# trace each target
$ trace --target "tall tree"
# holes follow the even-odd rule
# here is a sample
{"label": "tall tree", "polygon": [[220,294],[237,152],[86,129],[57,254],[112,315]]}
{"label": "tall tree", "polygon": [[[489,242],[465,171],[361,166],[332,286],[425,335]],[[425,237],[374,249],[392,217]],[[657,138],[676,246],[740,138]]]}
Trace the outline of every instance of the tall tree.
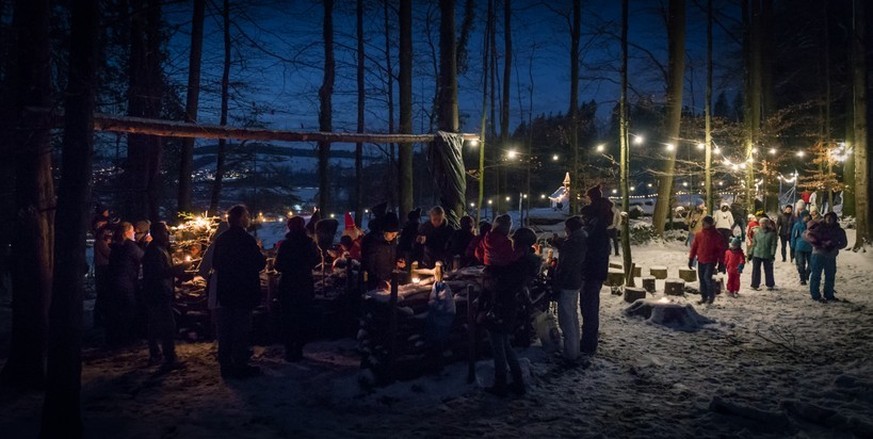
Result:
{"label": "tall tree", "polygon": [[[186,100],[186,122],[196,123],[197,119],[199,100],[204,21],[206,0],[194,0],[190,46],[188,78]],[[194,138],[185,138],[182,142],[178,194],[178,204],[177,209],[179,213],[192,211],[192,178],[193,166]]]}
{"label": "tall tree", "polygon": [[[128,65],[129,80],[128,97],[128,112],[129,116],[155,119],[160,117],[163,92],[161,37],[161,2],[157,0],[131,0],[130,59]],[[159,137],[132,133],[128,138],[128,153],[125,174],[125,189],[130,193],[123,210],[127,217],[133,219],[149,218],[154,221],[159,219],[160,162],[162,141]]]}
{"label": "tall tree", "polygon": [[712,182],[712,119],[713,115],[712,100],[713,78],[713,24],[714,20],[712,0],[707,0],[707,13],[706,44],[707,48],[706,57],[706,72],[705,111],[705,176],[704,180],[705,192],[705,204],[707,212],[714,212],[714,198]]}
{"label": "tall tree", "polygon": [[55,254],[53,289],[49,318],[49,334],[47,356],[47,384],[42,416],[42,437],[51,438],[57,437],[78,438],[83,434],[81,414],[81,349],[82,345],[84,281],[81,268],[86,265],[85,251],[86,231],[89,221],[89,211],[81,206],[89,206],[91,197],[93,148],[93,115],[95,103],[98,52],[99,18],[98,0],[79,0],[71,4],[70,64],[64,105],[66,112],[62,145],[62,165],[56,217]]}
{"label": "tall tree", "polygon": [[[357,132],[364,133],[365,115],[365,104],[366,100],[365,87],[365,58],[363,20],[364,18],[364,4],[363,0],[356,0],[356,22],[357,58],[356,75],[357,97]],[[355,148],[355,197],[354,202],[355,218],[355,222],[360,228],[364,213],[362,197],[363,185],[363,142],[357,142]]]}
{"label": "tall tree", "polygon": [[855,189],[856,241],[853,247],[856,251],[869,242],[871,237],[869,186],[870,168],[871,164],[868,153],[867,101],[867,74],[866,65],[867,49],[866,6],[864,0],[853,0],[852,55],[853,86],[854,102],[853,108],[854,122],[854,143],[855,177],[854,181]]}
{"label": "tall tree", "polygon": [[[323,132],[332,132],[332,98],[335,79],[335,63],[333,39],[333,14],[334,0],[323,0],[324,14],[322,28],[324,47],[323,81],[318,93],[319,101],[319,129]],[[329,170],[330,150],[330,142],[320,141],[318,145],[319,207],[324,212],[330,211],[330,191],[331,191]]]}
{"label": "tall tree", "polygon": [[760,136],[761,124],[762,84],[762,32],[760,0],[743,0],[744,44],[745,73],[744,90],[744,113],[743,117],[745,137],[744,143],[745,149],[745,159],[751,163],[746,167],[745,186],[745,198],[746,208],[750,211],[754,211],[755,189],[755,167],[751,165],[755,161],[754,152]]}
{"label": "tall tree", "polygon": [[580,173],[580,155],[578,137],[578,114],[579,106],[578,101],[579,87],[581,24],[581,0],[573,0],[572,20],[570,27],[571,44],[570,49],[570,98],[568,113],[570,121],[570,145],[572,152],[573,164],[569,200],[571,213],[577,213],[579,208],[579,200],[577,196],[580,192],[582,183]]}
{"label": "tall tree", "polygon": [[[455,0],[440,0],[439,5],[440,11],[439,64],[437,116],[437,126],[439,130],[456,134],[459,128],[457,92],[457,44],[455,32]],[[439,145],[441,139],[437,139],[429,151],[434,178],[437,183],[442,207],[446,210],[448,223],[456,226],[459,218],[465,213],[466,205],[465,201],[466,183],[462,159],[462,151],[453,144]]]}
{"label": "tall tree", "polygon": [[489,0],[488,5],[488,11],[485,18],[486,24],[483,35],[482,80],[482,113],[480,119],[480,136],[478,162],[478,182],[477,215],[476,219],[477,225],[482,219],[482,213],[485,206],[484,194],[485,190],[485,171],[486,145],[490,146],[487,140],[488,134],[487,128],[489,72],[490,49],[489,42],[491,29],[490,22],[492,11],[493,1]]}
{"label": "tall tree", "polygon": [[[232,60],[231,55],[231,31],[230,4],[229,0],[223,0],[222,9],[223,31],[223,63],[222,76],[220,86],[220,117],[219,124],[223,126],[227,124],[228,120],[229,106],[229,85],[230,69]],[[225,170],[227,143],[227,139],[219,139],[217,147],[216,169],[211,193],[209,210],[213,212],[217,212],[219,207],[223,178]]]}
{"label": "tall tree", "polygon": [[667,218],[671,213],[676,155],[679,139],[681,118],[685,63],[685,45],[686,9],[684,0],[669,0],[668,19],[667,23],[669,56],[665,131],[668,141],[674,144],[674,148],[667,148],[665,163],[663,174],[659,177],[658,198],[656,202],[653,218],[653,225],[658,236],[663,236]]}
{"label": "tall tree", "polygon": [[16,0],[14,4],[13,21],[16,63],[10,79],[16,87],[14,104],[17,129],[13,133],[16,150],[6,156],[15,159],[15,206],[17,212],[12,247],[13,254],[11,272],[13,293],[11,345],[8,359],[1,374],[4,382],[23,388],[40,388],[44,384],[45,372],[44,361],[45,357],[48,307],[52,286],[54,223],[54,194],[51,169],[50,123],[46,117],[38,117],[28,113],[27,108],[51,108],[52,102],[51,57],[49,32],[51,13],[49,0]]}
{"label": "tall tree", "polygon": [[628,47],[629,9],[628,0],[622,0],[621,37],[621,86],[619,107],[620,115],[620,182],[622,198],[622,204],[621,209],[623,213],[621,224],[621,238],[623,265],[625,272],[625,284],[633,287],[634,279],[632,267],[632,256],[631,252],[629,218],[626,214],[629,210],[629,171],[630,163],[628,125],[627,92],[628,86]]}
{"label": "tall tree", "polygon": [[[500,115],[500,144],[502,149],[506,150],[509,145],[510,129],[509,124],[511,89],[512,55],[512,34],[511,19],[512,13],[511,0],[504,0],[504,57],[501,100]],[[498,195],[498,200],[502,205],[503,195],[509,193],[507,176],[509,171],[508,167],[502,167],[500,176],[501,180],[502,191]],[[506,206],[507,211],[511,210],[511,203]]]}
{"label": "tall tree", "polygon": [[[399,54],[400,60],[400,132],[404,134],[412,134],[412,0],[400,0],[400,50]],[[409,143],[400,143],[398,147],[399,176],[397,184],[400,188],[400,213],[406,213],[413,209],[412,150],[413,145]]]}

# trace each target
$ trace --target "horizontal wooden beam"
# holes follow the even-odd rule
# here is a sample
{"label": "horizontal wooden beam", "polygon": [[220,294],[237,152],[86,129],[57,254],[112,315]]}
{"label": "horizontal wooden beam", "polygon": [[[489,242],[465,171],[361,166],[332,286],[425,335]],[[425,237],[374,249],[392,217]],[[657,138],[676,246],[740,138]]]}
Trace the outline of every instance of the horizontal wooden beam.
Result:
{"label": "horizontal wooden beam", "polygon": [[[150,135],[162,137],[212,139],[228,139],[264,141],[312,142],[349,143],[426,143],[434,140],[436,134],[404,134],[370,133],[319,132],[275,130],[214,125],[206,125],[187,122],[94,114],[94,129],[98,131]],[[464,140],[472,140],[480,138],[478,134],[462,133]]]}

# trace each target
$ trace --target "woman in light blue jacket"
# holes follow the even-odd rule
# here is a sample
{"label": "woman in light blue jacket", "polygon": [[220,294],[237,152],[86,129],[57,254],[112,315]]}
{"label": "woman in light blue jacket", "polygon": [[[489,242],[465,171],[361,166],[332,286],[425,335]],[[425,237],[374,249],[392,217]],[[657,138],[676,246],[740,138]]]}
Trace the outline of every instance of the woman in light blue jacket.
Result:
{"label": "woman in light blue jacket", "polygon": [[812,251],[812,247],[810,243],[803,239],[802,235],[807,228],[807,224],[811,218],[809,212],[803,211],[800,215],[799,220],[794,222],[790,237],[790,244],[795,256],[795,262],[799,276],[801,285],[806,285],[810,275],[810,259]]}

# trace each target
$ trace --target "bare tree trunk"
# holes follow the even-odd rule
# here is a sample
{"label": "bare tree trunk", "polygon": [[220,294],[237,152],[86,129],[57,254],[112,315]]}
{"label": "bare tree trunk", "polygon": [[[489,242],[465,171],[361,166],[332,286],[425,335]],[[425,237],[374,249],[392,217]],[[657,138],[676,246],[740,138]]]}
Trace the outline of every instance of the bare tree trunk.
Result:
{"label": "bare tree trunk", "polygon": [[[193,8],[192,29],[189,59],[189,66],[186,99],[186,121],[193,123],[197,121],[199,102],[204,17],[206,0],[193,0]],[[195,139],[183,139],[180,163],[180,169],[178,193],[178,205],[177,209],[179,213],[192,211],[192,188],[193,156]]]}
{"label": "bare tree trunk", "polygon": [[570,28],[571,43],[570,56],[570,98],[568,114],[570,121],[570,146],[572,150],[572,157],[573,163],[569,197],[570,213],[577,214],[580,208],[577,194],[581,194],[582,182],[579,165],[580,154],[578,140],[578,98],[580,53],[581,25],[581,0],[573,0],[573,16]]}
{"label": "bare tree trunk", "polygon": [[867,95],[866,60],[867,53],[866,16],[865,2],[861,0],[853,0],[852,62],[854,103],[853,107],[854,119],[854,142],[855,175],[856,241],[853,248],[856,251],[870,242],[870,203],[868,190],[870,165],[868,154],[867,110],[866,99]]}
{"label": "bare tree trunk", "polygon": [[[333,46],[333,12],[334,0],[324,0],[323,34],[324,48],[324,62],[323,81],[318,93],[320,106],[319,111],[319,129],[324,132],[332,132],[332,97],[335,79],[335,62]],[[331,191],[329,170],[330,150],[330,142],[318,142],[319,208],[324,212],[330,211]]]}
{"label": "bare tree trunk", "polygon": [[[505,150],[509,145],[510,128],[509,124],[511,89],[512,47],[511,14],[512,15],[511,0],[504,0],[504,54],[503,77],[500,114],[500,146]],[[508,175],[510,170],[511,162],[501,168],[501,184],[503,191],[499,196],[500,203],[503,203],[503,196],[510,193],[508,186]],[[507,205],[505,211],[510,211],[512,206],[511,202]]]}
{"label": "bare tree trunk", "polygon": [[746,206],[750,212],[754,211],[755,191],[754,149],[759,139],[761,126],[762,76],[761,6],[758,0],[751,1],[751,7],[747,6],[747,0],[744,3],[744,19],[747,26],[747,41],[743,43],[746,50],[746,76],[744,97],[745,103],[744,107],[745,143],[745,158],[749,162],[746,168]]}
{"label": "bare tree trunk", "polygon": [[663,237],[666,222],[671,213],[671,205],[673,197],[673,189],[676,154],[678,147],[681,118],[685,63],[685,0],[670,0],[669,5],[667,26],[668,30],[669,63],[668,67],[667,108],[665,130],[668,141],[673,143],[674,147],[666,152],[666,160],[658,189],[658,198],[656,202],[653,218],[653,225],[657,235]]}
{"label": "bare tree trunk", "polygon": [[11,83],[17,88],[13,95],[17,121],[13,137],[16,149],[10,156],[15,158],[16,181],[15,186],[16,224],[12,244],[12,267],[11,272],[13,293],[11,342],[9,356],[2,372],[3,382],[13,386],[28,389],[43,388],[45,376],[44,365],[47,329],[47,316],[52,284],[54,225],[54,194],[51,170],[50,124],[45,117],[35,117],[25,112],[26,107],[49,107],[52,103],[52,91],[49,31],[50,27],[50,5],[48,0],[16,0],[14,4],[13,26],[16,43],[16,66],[10,74]]}
{"label": "bare tree trunk", "polygon": [[[223,24],[223,46],[224,54],[222,76],[221,80],[220,115],[219,125],[223,126],[227,124],[229,108],[229,79],[231,63],[231,39],[230,28],[231,24],[230,15],[230,5],[229,0],[223,0],[222,14]],[[217,212],[219,208],[223,178],[225,170],[227,139],[219,139],[217,148],[216,165],[216,169],[211,193],[209,210],[213,212]]]}
{"label": "bare tree trunk", "polygon": [[[356,28],[357,50],[357,68],[356,72],[357,92],[357,132],[364,133],[365,113],[365,84],[364,80],[365,66],[364,38],[363,25],[364,9],[363,0],[356,0]],[[355,195],[354,202],[355,218],[354,218],[356,226],[361,226],[361,222],[364,214],[364,209],[362,200],[363,196],[363,143],[357,142],[355,148]]]}
{"label": "bare tree trunk", "polygon": [[[497,71],[496,14],[495,0],[488,0],[488,19],[490,55],[489,63],[488,67],[490,79],[489,88],[490,103],[489,107],[490,115],[490,137],[495,140],[498,138],[497,133],[498,86]],[[493,166],[493,195],[496,199],[491,207],[492,216],[494,216],[495,208],[499,211],[502,204],[502,199],[501,195],[503,187],[501,180],[500,150],[496,148],[492,148],[490,153]]]}
{"label": "bare tree trunk", "polygon": [[[399,11],[399,84],[400,118],[399,123],[400,133],[411,134],[413,129],[412,106],[413,102],[412,87],[412,63],[413,57],[412,34],[412,0],[400,0]],[[400,214],[406,214],[414,208],[413,154],[413,144],[398,144],[399,177],[398,181]]]}
{"label": "bare tree trunk", "polygon": [[622,198],[621,210],[624,214],[621,223],[621,240],[623,265],[625,273],[625,285],[634,286],[634,276],[632,268],[632,256],[631,252],[629,218],[626,214],[629,210],[629,158],[627,93],[628,83],[628,47],[629,9],[628,0],[622,0],[621,45],[621,88],[619,108],[620,112],[620,182]]}
{"label": "bare tree trunk", "polygon": [[706,212],[710,213],[714,212],[714,198],[712,182],[712,101],[713,75],[713,9],[712,0],[707,0],[707,43],[706,66],[705,118],[705,198]]}
{"label": "bare tree trunk", "polygon": [[[490,23],[485,25],[483,38],[482,77],[482,111],[480,121],[480,135],[478,157],[478,173],[479,177],[478,182],[477,213],[476,220],[477,225],[483,218],[482,213],[485,207],[485,197],[484,199],[486,177],[485,172],[486,145],[488,145],[487,136],[488,93],[489,77],[488,67],[490,58],[489,41],[491,29]],[[492,1],[488,2],[488,15],[485,17],[486,23],[490,20],[492,12]]]}
{"label": "bare tree trunk", "polygon": [[439,69],[438,129],[454,133],[458,131],[457,76],[457,44],[455,34],[455,0],[440,0],[440,42]]}
{"label": "bare tree trunk", "polygon": [[53,290],[49,319],[49,334],[47,356],[47,384],[42,416],[41,438],[63,437],[78,438],[84,433],[81,415],[81,353],[83,330],[83,312],[84,280],[81,269],[87,265],[85,258],[85,241],[89,218],[89,210],[82,207],[90,204],[91,196],[93,149],[93,129],[92,116],[95,104],[99,25],[98,0],[79,0],[71,4],[70,64],[65,104],[66,113],[62,149],[62,170],[58,193]]}

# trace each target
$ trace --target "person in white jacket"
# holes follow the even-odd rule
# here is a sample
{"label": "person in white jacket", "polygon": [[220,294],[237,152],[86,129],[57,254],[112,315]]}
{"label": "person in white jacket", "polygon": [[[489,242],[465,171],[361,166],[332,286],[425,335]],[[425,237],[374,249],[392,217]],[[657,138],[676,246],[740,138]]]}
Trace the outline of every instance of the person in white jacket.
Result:
{"label": "person in white jacket", "polygon": [[728,244],[733,233],[733,228],[736,223],[732,213],[730,210],[730,206],[727,202],[722,202],[718,211],[714,212],[713,216],[715,221],[715,228],[723,236],[726,245]]}

